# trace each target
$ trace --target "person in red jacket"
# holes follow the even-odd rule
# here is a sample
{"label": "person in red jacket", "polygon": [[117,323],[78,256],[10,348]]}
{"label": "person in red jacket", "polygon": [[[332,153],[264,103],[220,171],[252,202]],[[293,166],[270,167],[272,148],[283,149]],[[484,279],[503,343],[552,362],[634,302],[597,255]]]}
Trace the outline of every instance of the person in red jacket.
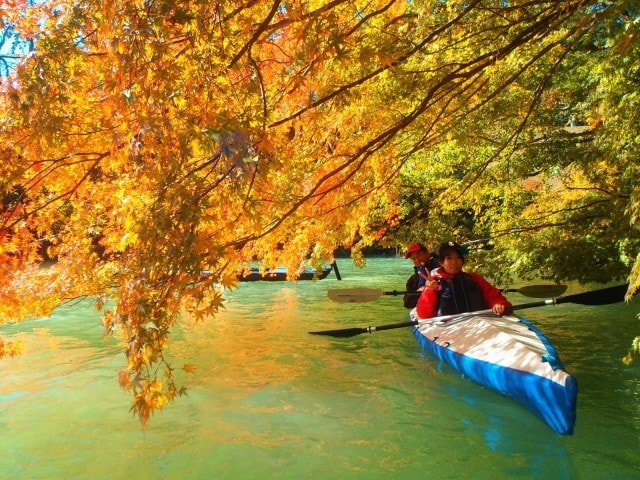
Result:
{"label": "person in red jacket", "polygon": [[485,278],[476,273],[463,271],[464,261],[464,248],[455,243],[449,242],[441,245],[439,251],[440,267],[432,272],[420,297],[417,304],[417,313],[420,318],[431,318],[436,316],[451,315],[480,310],[491,309],[495,315],[502,315],[508,307],[513,306],[502,294],[499,289],[490,284]]}

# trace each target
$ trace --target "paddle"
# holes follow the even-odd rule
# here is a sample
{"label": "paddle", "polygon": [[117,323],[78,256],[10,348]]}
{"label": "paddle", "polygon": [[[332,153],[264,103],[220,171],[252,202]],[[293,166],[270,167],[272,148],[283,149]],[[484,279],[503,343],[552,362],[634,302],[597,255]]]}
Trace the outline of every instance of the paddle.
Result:
{"label": "paddle", "polygon": [[[507,312],[529,308],[566,303],[572,303],[584,305],[604,305],[616,303],[623,301],[626,292],[628,288],[627,284],[571,295],[534,302],[525,304],[515,305],[509,308]],[[477,315],[492,314],[492,310],[488,309],[474,312],[469,312],[456,315],[450,315],[415,321],[397,323],[378,326],[360,327],[332,330],[307,332],[311,334],[331,336],[341,338],[347,338],[375,331],[385,330],[408,327],[417,325],[421,323],[435,323],[445,324],[453,320]]]}
{"label": "paddle", "polygon": [[334,259],[331,264],[332,267],[335,273],[337,280],[342,280],[341,275],[338,268],[336,260]]}
{"label": "paddle", "polygon": [[[389,292],[366,288],[354,288],[350,289],[335,289],[327,291],[329,298],[334,301],[344,303],[360,303],[374,301],[381,297],[390,295],[394,296],[401,295],[418,295],[422,292],[394,291],[387,291]],[[506,292],[516,292],[529,297],[541,298],[556,297],[564,293],[567,289],[567,285],[546,285],[535,285],[527,286],[516,289],[506,289],[501,291]]]}

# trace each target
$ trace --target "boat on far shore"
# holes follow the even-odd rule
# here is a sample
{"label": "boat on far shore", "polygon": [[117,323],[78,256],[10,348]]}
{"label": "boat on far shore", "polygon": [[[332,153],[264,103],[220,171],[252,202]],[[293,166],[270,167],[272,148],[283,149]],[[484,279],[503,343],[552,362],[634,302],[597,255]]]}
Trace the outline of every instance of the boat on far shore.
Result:
{"label": "boat on far shore", "polygon": [[[261,281],[287,281],[288,271],[286,267],[279,267],[274,269],[262,270],[257,267],[252,267],[239,274],[238,278],[240,282]],[[320,271],[314,268],[306,267],[298,274],[297,280],[321,280],[327,277],[334,270],[339,281],[341,277],[334,261],[330,266],[325,267]]]}

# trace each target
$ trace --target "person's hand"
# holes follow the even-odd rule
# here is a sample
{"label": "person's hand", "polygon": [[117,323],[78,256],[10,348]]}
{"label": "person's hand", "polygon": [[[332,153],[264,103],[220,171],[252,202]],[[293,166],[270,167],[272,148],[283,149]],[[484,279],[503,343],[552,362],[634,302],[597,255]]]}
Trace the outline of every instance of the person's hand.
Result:
{"label": "person's hand", "polygon": [[440,289],[440,285],[438,281],[432,278],[431,278],[426,282],[425,287],[428,289],[432,290],[437,291]]}
{"label": "person's hand", "polygon": [[425,288],[431,290],[437,291],[440,289],[440,285],[438,281],[431,276],[428,270],[427,269],[426,273],[421,271],[417,273],[426,280],[424,289]]}
{"label": "person's hand", "polygon": [[505,310],[505,306],[502,304],[494,304],[492,308],[493,313],[497,315],[501,315],[503,314]]}

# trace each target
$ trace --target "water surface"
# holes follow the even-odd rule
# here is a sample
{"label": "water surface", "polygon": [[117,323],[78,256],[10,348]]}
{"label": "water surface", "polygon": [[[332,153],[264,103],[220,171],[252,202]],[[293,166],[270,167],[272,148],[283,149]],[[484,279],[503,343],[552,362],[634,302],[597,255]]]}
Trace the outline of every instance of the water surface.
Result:
{"label": "water surface", "polygon": [[[184,479],[330,479],[460,479],[552,478],[557,479],[640,479],[640,366],[625,367],[621,361],[632,338],[640,332],[636,303],[593,307],[565,304],[519,311],[544,331],[558,350],[568,370],[579,379],[578,418],[574,436],[562,437],[518,405],[469,381],[423,352],[408,327],[345,339],[308,335],[308,331],[403,322],[407,314],[400,297],[387,296],[367,304],[339,304],[327,299],[328,288],[370,287],[385,290],[402,289],[412,266],[404,259],[374,258],[361,271],[344,259],[339,265],[344,280],[338,281],[333,274],[323,281],[291,283],[269,282],[244,283],[228,294],[227,308],[213,321],[195,324],[185,317],[172,334],[170,353],[176,367],[188,362],[197,366],[195,375],[181,374],[189,393],[152,418],[144,431],[129,412],[130,397],[118,387],[117,377],[124,360],[117,338],[103,340],[99,316],[90,301],[60,307],[52,317],[0,327],[3,336],[26,343],[20,358],[0,360],[0,478],[15,479]],[[517,294],[509,294],[513,304],[532,301]],[[584,291],[573,285],[568,294]]]}

